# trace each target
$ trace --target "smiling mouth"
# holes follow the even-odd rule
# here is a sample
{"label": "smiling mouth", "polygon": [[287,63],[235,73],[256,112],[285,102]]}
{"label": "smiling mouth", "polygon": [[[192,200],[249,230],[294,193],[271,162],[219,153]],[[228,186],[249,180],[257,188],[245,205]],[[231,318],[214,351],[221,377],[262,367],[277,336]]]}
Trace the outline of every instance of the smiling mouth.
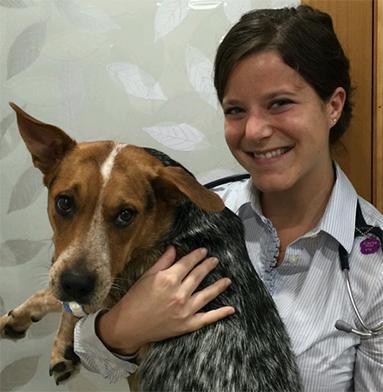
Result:
{"label": "smiling mouth", "polygon": [[253,152],[254,157],[258,159],[268,159],[277,157],[281,156],[285,154],[293,148],[292,146],[288,147],[285,147],[279,148],[265,152]]}

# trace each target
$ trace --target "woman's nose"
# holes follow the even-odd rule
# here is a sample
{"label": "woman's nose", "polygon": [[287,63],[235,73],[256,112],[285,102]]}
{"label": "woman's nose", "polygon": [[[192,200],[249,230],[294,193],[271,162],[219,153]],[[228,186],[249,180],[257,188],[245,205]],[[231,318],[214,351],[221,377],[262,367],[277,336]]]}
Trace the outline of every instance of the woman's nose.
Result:
{"label": "woman's nose", "polygon": [[251,140],[258,142],[265,138],[269,137],[272,133],[272,128],[269,122],[265,116],[252,114],[247,119],[245,129],[246,137]]}

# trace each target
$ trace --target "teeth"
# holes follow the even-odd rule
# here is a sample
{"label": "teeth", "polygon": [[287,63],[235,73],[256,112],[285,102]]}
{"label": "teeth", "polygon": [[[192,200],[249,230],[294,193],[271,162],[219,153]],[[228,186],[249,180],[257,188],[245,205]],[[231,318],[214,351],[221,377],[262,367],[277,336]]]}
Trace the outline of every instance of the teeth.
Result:
{"label": "teeth", "polygon": [[263,158],[268,159],[279,156],[285,153],[288,149],[286,148],[280,148],[278,149],[264,153],[260,153],[254,152],[255,159],[256,158]]}

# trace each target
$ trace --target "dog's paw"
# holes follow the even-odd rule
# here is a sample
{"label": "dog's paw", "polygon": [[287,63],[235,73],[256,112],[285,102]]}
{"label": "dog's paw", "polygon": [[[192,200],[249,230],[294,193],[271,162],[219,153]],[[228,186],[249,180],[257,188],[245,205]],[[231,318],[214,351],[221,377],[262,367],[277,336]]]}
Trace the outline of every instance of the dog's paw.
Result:
{"label": "dog's paw", "polygon": [[66,380],[70,378],[78,369],[80,362],[80,358],[75,354],[72,346],[67,346],[62,356],[58,354],[52,356],[51,363],[49,371],[50,376],[53,376],[57,385]]}
{"label": "dog's paw", "polygon": [[33,321],[31,318],[20,317],[16,317],[13,311],[7,312],[7,314],[0,316],[0,337],[15,340],[21,339],[21,338],[25,337],[26,332],[29,327]]}

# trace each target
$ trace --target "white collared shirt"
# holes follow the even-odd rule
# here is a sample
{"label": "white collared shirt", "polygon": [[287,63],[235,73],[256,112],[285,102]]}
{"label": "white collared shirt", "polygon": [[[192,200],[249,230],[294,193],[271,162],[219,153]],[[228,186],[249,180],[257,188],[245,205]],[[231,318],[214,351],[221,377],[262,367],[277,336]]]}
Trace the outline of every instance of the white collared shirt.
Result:
{"label": "white collared shirt", "polygon": [[[358,307],[367,324],[374,326],[383,321],[383,257],[381,248],[375,253],[367,255],[360,253],[360,243],[364,238],[354,239],[354,235],[357,195],[351,184],[339,167],[335,165],[337,178],[325,212],[318,226],[310,232],[296,240],[287,247],[283,262],[276,266],[279,244],[277,233],[271,222],[263,216],[257,194],[249,180],[227,184],[214,189],[225,201],[226,206],[240,216],[245,226],[246,245],[253,264],[272,296],[289,333],[306,391],[337,391],[376,392],[383,391],[383,336],[364,339],[336,330],[334,325],[338,319],[359,326],[349,300],[339,262],[338,249],[339,242],[350,254],[350,279]],[[75,350],[86,367],[101,374],[111,382],[130,374],[137,368],[134,364],[111,355],[98,339],[94,331],[94,316],[88,316],[77,324],[75,334]],[[363,199],[359,198],[364,218],[368,224],[383,227],[383,215]]]}
{"label": "white collared shirt", "polygon": [[[365,339],[339,331],[334,326],[338,319],[360,327],[352,308],[339,262],[338,247],[340,243],[349,254],[350,274],[351,284],[358,307],[367,324],[375,326],[383,321],[383,257],[381,248],[375,253],[366,255],[361,252],[360,244],[366,237],[354,238],[356,207],[358,197],[353,187],[339,166],[335,164],[336,170],[336,181],[328,204],[320,222],[316,228],[293,242],[287,247],[283,262],[276,267],[279,245],[277,233],[271,222],[263,216],[257,193],[249,180],[229,184],[216,189],[224,200],[227,207],[240,216],[245,226],[246,243],[252,263],[271,294],[289,333],[302,377],[305,391],[334,391],[383,392],[383,334],[378,337]],[[383,215],[365,200],[359,198],[362,212],[367,224],[383,228]]]}

